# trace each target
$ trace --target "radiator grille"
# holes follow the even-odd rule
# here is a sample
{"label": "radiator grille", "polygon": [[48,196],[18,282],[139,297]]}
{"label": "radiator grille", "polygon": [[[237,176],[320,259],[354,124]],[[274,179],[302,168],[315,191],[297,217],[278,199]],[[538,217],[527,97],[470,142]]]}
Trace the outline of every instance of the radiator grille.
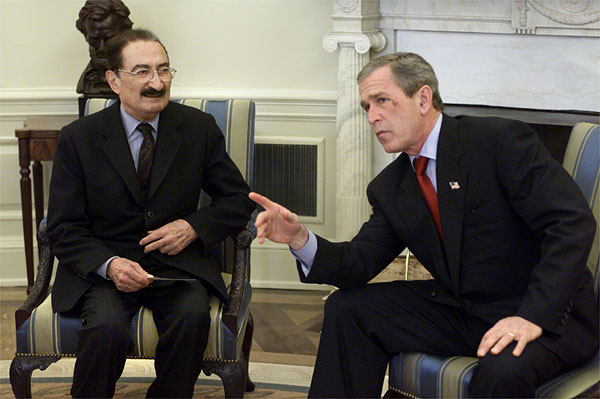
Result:
{"label": "radiator grille", "polygon": [[317,216],[317,145],[293,144],[255,144],[254,173],[254,190],[259,193],[284,206],[300,216]]}

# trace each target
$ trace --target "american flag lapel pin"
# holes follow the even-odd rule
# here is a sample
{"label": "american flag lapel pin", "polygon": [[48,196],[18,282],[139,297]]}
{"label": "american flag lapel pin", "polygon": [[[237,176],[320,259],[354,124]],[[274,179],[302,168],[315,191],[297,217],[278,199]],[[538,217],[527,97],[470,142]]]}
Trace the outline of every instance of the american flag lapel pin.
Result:
{"label": "american flag lapel pin", "polygon": [[453,182],[449,182],[450,187],[452,190],[456,190],[460,189],[460,186],[458,182],[456,181],[451,181]]}

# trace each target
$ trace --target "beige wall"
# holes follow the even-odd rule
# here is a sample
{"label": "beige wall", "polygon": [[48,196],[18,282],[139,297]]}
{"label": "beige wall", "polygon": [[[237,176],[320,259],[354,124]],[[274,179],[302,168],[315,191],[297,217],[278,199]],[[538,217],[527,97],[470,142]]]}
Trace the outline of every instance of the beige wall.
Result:
{"label": "beige wall", "polygon": [[[335,237],[335,155],[335,106],[337,78],[337,53],[326,53],[321,44],[322,38],[330,29],[333,0],[125,0],[135,27],[149,28],[159,36],[169,51],[171,62],[178,71],[173,87],[173,96],[254,98],[257,102],[256,136],[324,137],[326,151],[325,198],[334,199],[325,203],[325,221],[310,228],[328,237]],[[34,115],[77,115],[76,82],[89,59],[87,43],[74,24],[85,0],[0,0],[0,286],[21,285],[25,282],[25,273],[21,224],[17,146],[14,129],[20,127],[26,117]],[[253,275],[259,285],[293,288],[298,285],[296,272],[290,254],[277,247],[255,249],[253,256]],[[47,187],[50,166],[45,163],[44,171]]]}
{"label": "beige wall", "polygon": [[[124,0],[131,12],[130,18],[136,27],[151,29],[160,37],[169,51],[171,62],[179,71],[174,85],[181,87],[208,87],[222,89],[294,90],[327,92],[336,91],[336,55],[325,52],[321,45],[322,37],[329,31],[332,1],[317,0]],[[3,89],[39,88],[73,88],[89,59],[86,41],[74,25],[84,0],[0,0],[0,24],[1,44],[0,84]]]}

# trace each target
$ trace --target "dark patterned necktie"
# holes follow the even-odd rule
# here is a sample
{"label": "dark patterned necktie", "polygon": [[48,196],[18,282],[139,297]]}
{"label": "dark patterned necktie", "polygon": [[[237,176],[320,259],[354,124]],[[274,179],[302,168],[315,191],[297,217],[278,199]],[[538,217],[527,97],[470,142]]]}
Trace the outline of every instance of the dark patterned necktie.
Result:
{"label": "dark patterned necktie", "polygon": [[151,172],[154,148],[154,139],[152,133],[152,128],[150,124],[146,123],[140,123],[137,128],[143,135],[143,141],[139,151],[138,164],[138,175],[141,185],[143,202],[145,202],[147,198]]}
{"label": "dark patterned necktie", "polygon": [[429,178],[425,172],[429,158],[425,157],[419,157],[414,160],[414,164],[417,176],[417,180],[421,191],[427,205],[433,218],[441,238],[442,237],[442,233],[439,210],[437,195],[433,186]]}

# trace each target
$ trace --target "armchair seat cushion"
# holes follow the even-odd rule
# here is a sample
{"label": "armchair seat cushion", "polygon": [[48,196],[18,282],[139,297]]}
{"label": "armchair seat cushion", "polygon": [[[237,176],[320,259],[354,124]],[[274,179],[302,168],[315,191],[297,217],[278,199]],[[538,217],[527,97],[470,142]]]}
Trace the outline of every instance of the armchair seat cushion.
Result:
{"label": "armchair seat cushion", "polygon": [[[394,358],[390,364],[389,386],[392,391],[411,397],[464,398],[468,397],[468,387],[474,368],[477,364],[478,358],[456,356],[452,357],[437,356],[420,353],[402,353]],[[593,359],[547,382],[538,388],[535,396],[539,398],[560,397],[575,397],[593,386],[597,383],[600,372],[600,357],[598,353]]]}
{"label": "armchair seat cushion", "polygon": [[[35,355],[75,357],[78,340],[77,330],[82,319],[53,312],[50,294],[41,305],[33,311],[31,316],[17,331],[17,354],[22,355]],[[214,295],[210,300],[211,312],[211,322],[207,348],[204,354],[204,360],[217,360],[236,361],[240,359],[243,340],[243,336],[235,336],[222,321],[222,317],[225,307]],[[134,341],[134,351],[128,356],[132,358],[154,358],[158,336],[151,310],[142,306],[130,324],[130,331]],[[247,279],[242,302],[242,308],[237,330],[240,335],[245,332],[245,326],[248,320],[251,295],[251,288]],[[229,291],[231,275],[227,273],[221,273]]]}

